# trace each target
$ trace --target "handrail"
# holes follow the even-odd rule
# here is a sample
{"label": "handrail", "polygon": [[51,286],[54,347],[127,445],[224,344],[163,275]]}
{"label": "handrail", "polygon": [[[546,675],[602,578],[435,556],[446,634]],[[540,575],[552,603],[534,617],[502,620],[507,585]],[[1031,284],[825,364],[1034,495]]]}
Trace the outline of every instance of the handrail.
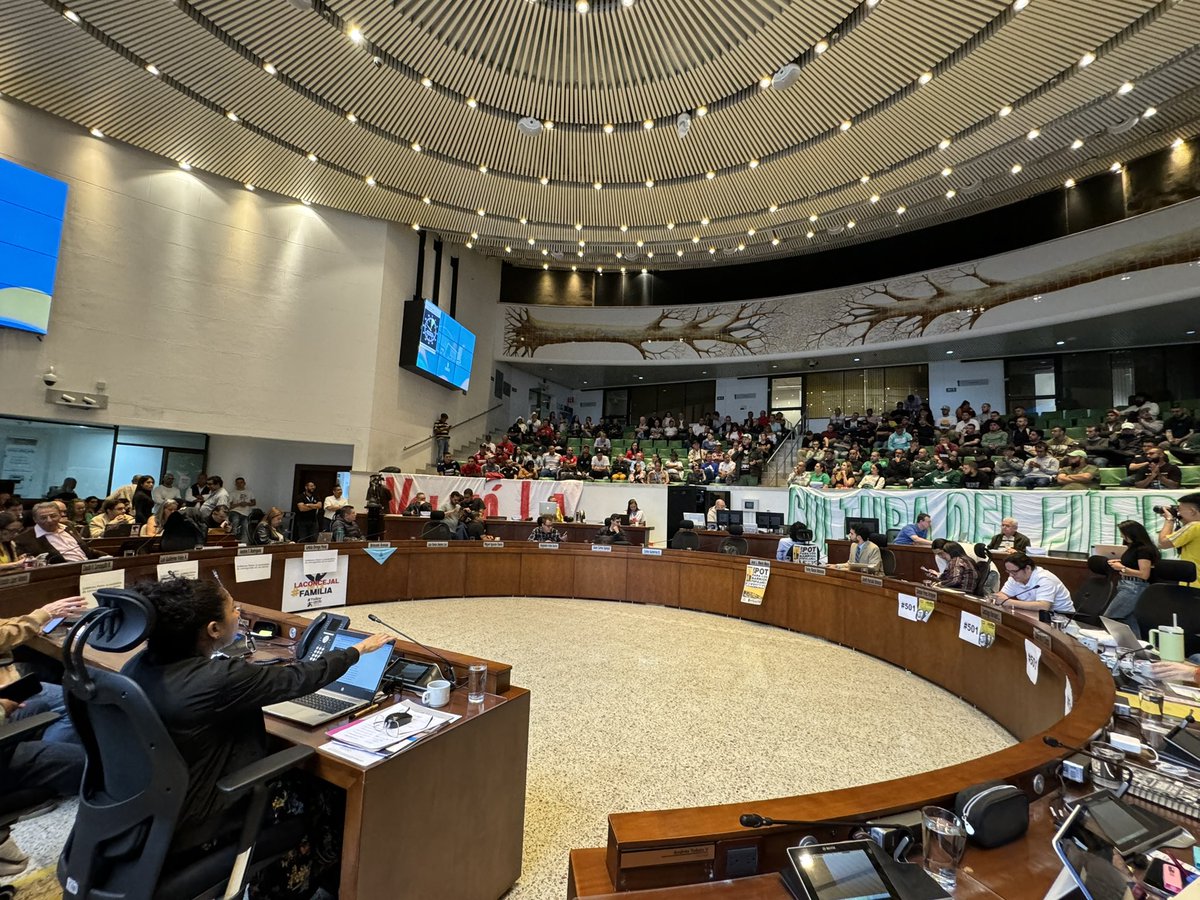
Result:
{"label": "handrail", "polygon": [[[489,414],[497,409],[501,408],[504,404],[501,403],[491,407],[484,411],[461,422],[451,424],[450,428],[456,428],[466,424],[476,419]],[[433,440],[433,436],[431,435],[413,444],[403,447],[401,452],[405,452]]]}

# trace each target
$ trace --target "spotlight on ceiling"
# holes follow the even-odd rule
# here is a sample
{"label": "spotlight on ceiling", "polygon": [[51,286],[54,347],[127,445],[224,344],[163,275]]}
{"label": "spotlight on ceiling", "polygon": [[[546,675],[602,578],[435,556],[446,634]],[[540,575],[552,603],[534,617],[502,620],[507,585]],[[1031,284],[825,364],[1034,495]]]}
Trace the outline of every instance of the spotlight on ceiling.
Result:
{"label": "spotlight on ceiling", "polygon": [[677,135],[680,140],[684,139],[690,131],[692,120],[691,115],[686,111],[680,113],[676,120],[675,126]]}
{"label": "spotlight on ceiling", "polygon": [[542,132],[544,127],[542,121],[534,117],[527,116],[520,119],[517,124],[518,130],[523,134],[530,136],[534,136]]}
{"label": "spotlight on ceiling", "polygon": [[781,90],[788,88],[798,79],[801,73],[800,67],[794,63],[790,63],[785,65],[775,72],[771,80],[771,85],[774,89]]}

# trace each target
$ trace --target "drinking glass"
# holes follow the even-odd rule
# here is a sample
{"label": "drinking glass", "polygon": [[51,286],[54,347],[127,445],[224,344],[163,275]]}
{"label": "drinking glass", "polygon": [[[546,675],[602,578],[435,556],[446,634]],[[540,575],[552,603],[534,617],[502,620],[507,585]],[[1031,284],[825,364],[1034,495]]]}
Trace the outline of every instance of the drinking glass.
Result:
{"label": "drinking glass", "polygon": [[948,894],[955,890],[957,869],[965,851],[966,843],[966,834],[961,818],[948,810],[934,806],[922,807],[922,834],[924,859],[923,864],[926,871]]}
{"label": "drinking glass", "polygon": [[482,702],[485,698],[487,675],[487,666],[482,664],[474,664],[469,667],[468,674],[468,701],[474,703]]}

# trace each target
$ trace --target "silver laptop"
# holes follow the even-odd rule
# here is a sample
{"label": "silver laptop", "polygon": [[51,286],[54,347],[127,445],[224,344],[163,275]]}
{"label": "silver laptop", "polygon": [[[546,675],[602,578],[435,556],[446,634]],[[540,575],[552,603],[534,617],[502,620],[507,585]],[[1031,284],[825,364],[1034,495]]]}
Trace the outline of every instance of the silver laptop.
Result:
{"label": "silver laptop", "polygon": [[[290,721],[309,726],[321,725],[365,707],[373,702],[391,656],[391,645],[386,645],[380,649],[365,655],[337,680],[316,692],[291,700],[264,707],[264,712]],[[336,632],[328,649],[342,649],[355,645],[369,636],[365,633],[343,630]],[[311,659],[318,658],[322,650],[307,657]]]}
{"label": "silver laptop", "polygon": [[1140,641],[1129,627],[1122,622],[1105,617],[1100,615],[1100,620],[1104,627],[1115,640],[1118,648],[1133,651],[1141,651],[1147,649],[1147,645]]}
{"label": "silver laptop", "polygon": [[1128,548],[1123,545],[1112,545],[1098,544],[1093,546],[1092,550],[1092,554],[1112,559],[1119,559]]}

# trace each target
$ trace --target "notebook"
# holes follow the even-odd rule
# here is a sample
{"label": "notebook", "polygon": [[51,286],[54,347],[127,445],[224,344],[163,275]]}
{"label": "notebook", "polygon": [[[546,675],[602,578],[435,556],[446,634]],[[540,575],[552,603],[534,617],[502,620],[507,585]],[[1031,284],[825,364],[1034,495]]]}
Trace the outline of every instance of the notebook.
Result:
{"label": "notebook", "polygon": [[[374,699],[391,656],[392,649],[389,644],[380,649],[365,655],[337,680],[312,694],[264,707],[264,712],[291,721],[310,726],[320,725],[368,706]],[[349,648],[369,636],[365,633],[343,630],[335,634],[329,650]]]}

